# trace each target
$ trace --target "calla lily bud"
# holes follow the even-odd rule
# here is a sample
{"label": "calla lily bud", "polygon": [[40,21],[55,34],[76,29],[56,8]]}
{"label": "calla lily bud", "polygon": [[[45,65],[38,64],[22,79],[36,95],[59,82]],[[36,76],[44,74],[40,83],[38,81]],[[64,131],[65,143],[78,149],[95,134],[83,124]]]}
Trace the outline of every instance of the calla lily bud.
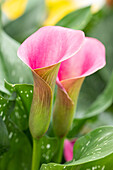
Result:
{"label": "calla lily bud", "polygon": [[50,25],[54,25],[66,15],[73,11],[77,8],[76,5],[76,4],[75,0],[45,0],[47,8],[48,8],[49,13],[47,18],[44,23],[45,26]]}
{"label": "calla lily bud", "polygon": [[2,8],[3,12],[7,15],[8,18],[12,20],[16,19],[22,15],[24,14],[28,1],[29,0],[8,0],[4,2]]}
{"label": "calla lily bud", "polygon": [[18,51],[18,55],[23,62],[29,66],[33,73],[34,85],[33,99],[31,107],[30,115],[29,120],[29,127],[33,138],[40,138],[47,130],[49,126],[51,115],[54,89],[57,75],[60,65],[60,63],[75,55],[80,48],[82,44],[84,41],[84,35],[82,31],[77,31],[66,28],[54,26],[47,26],[49,27],[45,27],[41,28],[27,39],[26,39],[20,47]]}
{"label": "calla lily bud", "polygon": [[79,52],[69,59],[61,63],[61,65],[58,73],[57,82],[58,87],[56,99],[54,108],[53,119],[53,126],[55,134],[60,138],[66,136],[66,135],[70,129],[75,111],[78,97],[81,86],[85,77],[95,72],[105,66],[105,49],[103,44],[97,40],[93,38],[86,38],[84,43],[82,47]]}
{"label": "calla lily bud", "polygon": [[73,158],[73,148],[75,143],[77,139],[71,140],[70,142],[67,138],[64,142],[64,157],[66,161],[71,161]]}

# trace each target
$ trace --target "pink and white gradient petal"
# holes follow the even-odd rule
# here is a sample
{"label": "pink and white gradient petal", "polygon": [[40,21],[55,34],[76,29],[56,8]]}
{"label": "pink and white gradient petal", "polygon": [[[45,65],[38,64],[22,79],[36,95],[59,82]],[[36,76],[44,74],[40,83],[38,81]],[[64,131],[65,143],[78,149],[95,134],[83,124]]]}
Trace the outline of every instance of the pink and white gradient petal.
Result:
{"label": "pink and white gradient petal", "polygon": [[61,63],[61,64],[58,75],[57,81],[63,81],[69,79],[75,79],[88,76],[89,75],[93,73],[102,68],[106,64],[105,57],[105,48],[103,44],[99,41],[97,39],[91,38],[85,38],[85,41],[82,47],[78,52],[78,53],[74,55],[74,56],[67,60]]}
{"label": "pink and white gradient petal", "polygon": [[69,58],[75,54],[76,53],[77,53],[83,43],[85,38],[83,32],[78,30],[74,30],[57,26],[48,26],[40,28],[37,32],[36,32],[29,37],[23,42],[18,51],[18,55],[21,60],[29,66],[32,70],[45,67],[51,66],[61,62]]}

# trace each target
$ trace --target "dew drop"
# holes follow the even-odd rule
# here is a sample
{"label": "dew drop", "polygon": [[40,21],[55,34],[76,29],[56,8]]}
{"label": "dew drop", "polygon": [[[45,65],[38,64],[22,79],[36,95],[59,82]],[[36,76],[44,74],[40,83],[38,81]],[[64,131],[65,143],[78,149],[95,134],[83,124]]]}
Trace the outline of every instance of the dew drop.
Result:
{"label": "dew drop", "polygon": [[18,99],[21,100],[21,98],[22,97],[18,96]]}
{"label": "dew drop", "polygon": [[30,90],[30,93],[32,93],[32,90]]}
{"label": "dew drop", "polygon": [[89,140],[86,144],[87,147],[90,143],[90,142]]}
{"label": "dew drop", "polygon": [[7,106],[5,105],[7,104],[3,104],[3,107]]}
{"label": "dew drop", "polygon": [[50,144],[47,144],[46,148],[49,149],[50,148]]}
{"label": "dew drop", "polygon": [[97,148],[97,149],[94,150],[97,151],[101,150],[101,148]]}
{"label": "dew drop", "polygon": [[4,122],[6,118],[6,117],[4,115],[3,120]]}
{"label": "dew drop", "polygon": [[9,137],[9,139],[11,139],[13,135],[13,132],[10,132]]}
{"label": "dew drop", "polygon": [[0,116],[4,115],[3,114],[3,111],[1,111]]}
{"label": "dew drop", "polygon": [[102,170],[106,169],[105,168],[105,164],[102,168]]}
{"label": "dew drop", "polygon": [[81,151],[85,150],[84,149],[84,147],[82,147]]}
{"label": "dew drop", "polygon": [[48,154],[46,157],[46,160],[50,159],[49,158]]}

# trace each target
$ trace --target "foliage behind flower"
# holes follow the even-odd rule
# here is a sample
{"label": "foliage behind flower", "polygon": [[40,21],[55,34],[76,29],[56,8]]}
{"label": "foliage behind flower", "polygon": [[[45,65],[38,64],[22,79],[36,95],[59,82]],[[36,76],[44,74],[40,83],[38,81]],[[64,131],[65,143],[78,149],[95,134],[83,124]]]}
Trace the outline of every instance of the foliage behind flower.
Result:
{"label": "foliage behind flower", "polygon": [[[46,21],[45,19],[44,25],[54,25],[65,16],[71,12],[80,8],[90,5],[92,5],[92,12],[96,12],[104,5],[105,1],[106,0],[98,0],[100,1],[94,0],[45,0],[46,5],[48,10],[48,15]],[[14,20],[23,15],[25,11],[28,1],[29,0],[7,0],[3,3],[2,8],[2,9],[5,14],[9,19]]]}
{"label": "foliage behind flower", "polygon": [[75,10],[79,9],[83,7],[91,5],[91,9],[92,13],[94,13],[98,11],[105,3],[105,0],[98,0],[100,1],[96,0],[46,0],[46,5],[48,8],[48,16],[44,23],[44,25],[54,25],[65,16],[71,12]]}

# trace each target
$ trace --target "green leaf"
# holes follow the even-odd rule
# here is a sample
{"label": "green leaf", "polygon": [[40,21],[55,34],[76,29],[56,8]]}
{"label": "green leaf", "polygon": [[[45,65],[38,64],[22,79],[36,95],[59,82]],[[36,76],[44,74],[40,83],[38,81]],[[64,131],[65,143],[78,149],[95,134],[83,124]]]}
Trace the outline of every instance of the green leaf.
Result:
{"label": "green leaf", "polygon": [[41,170],[51,170],[49,169],[56,170],[64,170],[62,169],[69,170],[90,170],[94,169],[107,170],[112,168],[113,164],[113,126],[107,126],[105,127],[101,127],[91,132],[85,136],[82,137],[77,140],[74,146],[73,159],[71,162],[67,163],[62,165],[53,163],[47,164],[48,165],[44,164],[42,165]]}
{"label": "green leaf", "polygon": [[5,122],[6,117],[6,113],[9,115],[13,109],[14,107],[14,100],[10,100],[10,98],[4,98],[4,97],[0,95],[0,115]]}
{"label": "green leaf", "polygon": [[[113,104],[113,73],[111,77],[111,78],[108,83],[107,87],[105,89],[97,98],[87,110],[83,112],[84,111],[80,112],[78,111],[76,115],[75,113],[75,120],[74,118],[72,126],[67,136],[68,138],[72,138],[75,137],[78,133],[83,127],[87,120],[95,116],[102,114]],[[99,125],[109,125],[104,123],[102,124]],[[105,117],[105,114],[104,115]]]}
{"label": "green leaf", "polygon": [[15,84],[17,85],[10,84],[6,82],[5,83],[6,90],[2,89],[3,90],[6,92],[8,91],[8,94],[7,94],[3,92],[4,91],[0,92],[3,95],[0,95],[0,115],[1,115],[3,120],[5,120],[6,116],[5,114],[7,113],[10,114],[10,117],[14,124],[15,123],[19,128],[19,129],[23,130],[27,130],[28,126],[28,122],[30,109],[32,100],[33,92],[33,85],[21,84]]}
{"label": "green leaf", "polygon": [[67,138],[71,138],[71,139],[75,137],[76,136],[77,138],[78,134],[83,127],[86,122],[86,119],[74,119],[72,125],[71,129],[70,130],[67,135]]}
{"label": "green leaf", "polygon": [[12,111],[10,116],[12,121],[22,130],[26,130],[28,127],[28,122],[30,109],[33,95],[33,85],[21,84],[20,85],[18,84],[13,85],[6,82],[5,81],[5,86],[10,92],[15,93],[16,93],[15,104],[13,111]]}
{"label": "green leaf", "polygon": [[32,75],[30,70],[17,56],[17,50],[20,44],[18,43],[14,40],[9,37],[6,33],[2,32],[1,36],[3,37],[0,39],[1,43],[0,54],[0,86],[4,84],[4,79],[11,83],[32,83]]}
{"label": "green leaf", "polygon": [[3,170],[7,170],[5,169],[12,170],[20,170],[25,169],[30,170],[31,168],[31,157],[32,153],[31,144],[30,144],[28,139],[25,135],[25,134],[20,131],[15,124],[13,124],[11,120],[7,119],[6,122],[8,128],[10,143],[10,147],[7,153],[4,154],[0,159],[0,169]]}
{"label": "green leaf", "polygon": [[113,72],[107,86],[102,94],[100,94],[93,104],[85,111],[85,113],[82,112],[82,114],[77,114],[76,117],[77,118],[85,119],[88,118],[95,116],[98,114],[102,113],[103,112],[112,105],[113,101]]}
{"label": "green leaf", "polygon": [[17,19],[8,23],[5,26],[4,24],[4,29],[8,35],[9,35],[16,40],[20,42],[22,42],[24,40],[39,28],[42,24],[45,18],[45,14],[46,10],[45,9],[45,5],[44,0],[29,0],[27,6],[26,10],[24,14],[25,15],[23,15]]}
{"label": "green leaf", "polygon": [[77,160],[76,161],[76,164],[82,164],[86,162],[88,162],[102,158],[109,155],[113,153],[113,149],[111,149],[113,145],[112,140],[113,142],[113,127],[111,126],[112,127],[108,126],[110,127],[100,127],[97,129],[84,136],[77,140],[77,141],[74,146],[74,148],[73,155],[74,153],[73,159]]}
{"label": "green leaf", "polygon": [[[9,112],[7,108],[7,104],[6,106],[5,105],[7,112],[2,112],[2,116],[4,119],[8,127],[9,133],[9,138],[11,141],[11,148],[5,156],[1,158],[0,164],[0,168],[4,170],[6,169],[4,168],[9,168],[12,170],[14,169],[12,168],[17,168],[16,165],[17,163],[18,165],[18,161],[20,154],[18,154],[18,150],[20,150],[21,145],[25,145],[27,148],[26,144],[19,143],[19,141],[28,143],[26,138],[24,134],[18,129],[18,127],[23,130],[27,130],[28,126],[28,119],[30,107],[32,99],[33,86],[24,84],[22,85],[13,85],[6,82],[5,81],[5,86],[7,90],[9,90],[10,93],[16,93],[16,97],[15,102],[14,109],[9,115],[7,121],[7,117],[6,113]],[[45,137],[42,137],[41,146],[41,163],[47,162],[46,163],[50,162],[53,158],[58,148],[56,147],[58,142],[56,138],[51,138],[47,136],[43,136]],[[22,154],[21,158],[24,163],[24,164],[21,165],[18,170],[25,168],[21,166],[28,166],[28,159],[31,161],[30,159],[31,153],[27,154],[29,155],[27,160],[25,162],[24,158],[26,159],[26,155],[25,157],[23,157],[24,153],[26,154],[26,150],[27,149],[23,150],[21,154]],[[5,99],[2,97],[3,104],[2,104],[3,106],[5,102],[7,103],[7,99]],[[13,156],[16,157],[14,161],[13,159]],[[19,144],[19,146],[16,146],[16,143]],[[21,110],[21,108],[22,107],[25,109]],[[10,155],[12,155],[12,158],[10,158]],[[11,154],[14,153],[15,153],[15,155]],[[12,146],[15,145],[15,147]],[[7,160],[8,158],[9,160],[9,161]],[[7,162],[7,164],[4,163]],[[18,111],[17,109],[18,106]],[[29,168],[30,170],[30,165]],[[4,117],[5,115],[5,119]]]}
{"label": "green leaf", "polygon": [[56,25],[66,27],[73,29],[79,29],[83,30],[91,19],[91,15],[92,17],[90,7],[85,7],[87,8],[83,8],[70,13],[67,15],[56,24]]}
{"label": "green leaf", "polygon": [[113,50],[112,46],[113,42],[113,21],[112,23],[113,19],[113,8],[106,7],[101,10],[103,11],[101,11],[94,16],[89,24],[85,30],[86,35],[92,37],[99,39],[105,46],[106,48],[107,64],[105,68],[100,71],[100,74],[102,78],[108,80],[111,75],[113,68]]}
{"label": "green leaf", "polygon": [[1,115],[0,117],[0,156],[5,152],[7,151],[9,147],[9,143],[8,132],[5,124],[1,118]]}
{"label": "green leaf", "polygon": [[8,95],[11,95],[9,91],[3,86],[0,86],[0,95],[6,95],[4,94]]}
{"label": "green leaf", "polygon": [[103,126],[113,125],[113,105],[112,108],[111,106],[112,110],[111,112],[110,109],[109,109],[95,117],[95,118],[88,120],[84,127],[85,127],[86,131],[89,130],[91,131],[92,130],[98,127]]}
{"label": "green leaf", "polygon": [[[17,169],[18,170],[25,169],[30,170],[31,164],[31,156],[32,154],[31,149],[31,145],[28,139],[25,135],[18,127],[18,118],[14,119],[16,121],[13,121],[12,116],[13,111],[14,109],[15,103],[15,99],[10,97],[9,98],[5,98],[1,96],[0,97],[0,115],[2,118],[7,128],[8,132],[8,138],[10,142],[9,150],[3,155],[0,158],[0,169],[4,170],[8,169],[9,170],[13,170]],[[2,139],[3,137],[3,132],[2,134]],[[4,140],[4,144],[5,146],[5,142]],[[1,129],[0,132],[2,132]],[[13,93],[15,93],[14,91]],[[15,116],[16,118],[16,115]],[[21,125],[21,122],[20,123]]]}
{"label": "green leaf", "polygon": [[76,117],[80,117],[81,113],[82,114],[84,115],[85,111],[92,105],[94,101],[96,101],[98,95],[102,94],[107,84],[100,76],[100,71],[99,71],[94,74],[88,77],[86,77],[81,89],[78,100],[77,109],[75,116]]}
{"label": "green leaf", "polygon": [[51,136],[51,138],[47,136],[43,136],[41,140],[41,163],[47,163],[51,162],[58,148],[57,145],[58,145],[58,141],[57,138],[54,137],[53,139]]}

